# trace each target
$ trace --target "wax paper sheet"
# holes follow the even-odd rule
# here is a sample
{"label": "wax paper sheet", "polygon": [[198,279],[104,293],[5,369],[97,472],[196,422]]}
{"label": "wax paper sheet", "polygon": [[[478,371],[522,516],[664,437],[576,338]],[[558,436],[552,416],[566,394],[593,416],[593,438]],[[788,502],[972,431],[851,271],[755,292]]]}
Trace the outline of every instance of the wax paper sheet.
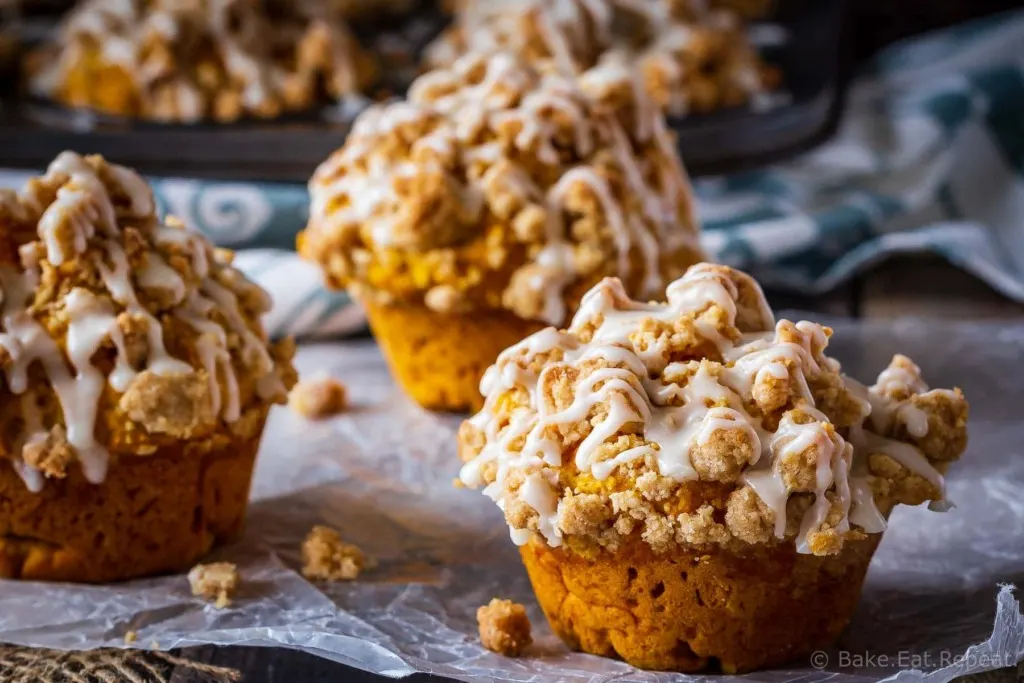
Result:
{"label": "wax paper sheet", "polygon": [[[210,643],[293,647],[391,677],[426,671],[463,680],[666,681],[691,679],[666,673],[640,672],[620,662],[569,652],[551,633],[538,609],[498,509],[477,492],[452,488],[458,468],[454,444],[458,418],[434,416],[415,407],[396,390],[374,345],[368,341],[304,347],[297,358],[301,372],[327,372],[346,381],[354,404],[349,412],[327,421],[309,422],[282,408],[275,411],[267,429],[255,480],[245,537],[215,556],[238,563],[244,584],[234,605],[221,611],[191,595],[184,575],[98,587],[0,581],[0,642],[59,648],[123,646],[126,632],[138,632],[137,646],[168,648]],[[962,386],[972,403],[969,451],[950,473],[949,492],[957,507],[945,514],[903,507],[896,511],[869,573],[860,608],[849,629],[834,648],[788,667],[735,678],[751,681],[854,682],[883,679],[945,681],[962,674],[1011,665],[1024,658],[1024,618],[1009,585],[1024,579],[1024,322],[981,324],[834,321],[833,351],[850,375],[872,379],[896,351],[912,354],[933,386]],[[354,582],[314,586],[299,575],[299,544],[311,525],[327,523],[379,560],[379,566]],[[476,637],[475,610],[495,595],[525,602],[533,620],[536,640],[525,658],[507,659],[482,649]]]}

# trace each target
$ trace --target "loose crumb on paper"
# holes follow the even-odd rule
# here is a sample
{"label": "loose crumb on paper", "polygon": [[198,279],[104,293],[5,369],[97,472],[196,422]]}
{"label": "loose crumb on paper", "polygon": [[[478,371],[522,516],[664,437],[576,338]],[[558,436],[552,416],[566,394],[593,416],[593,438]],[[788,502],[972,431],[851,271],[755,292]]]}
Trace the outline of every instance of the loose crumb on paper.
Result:
{"label": "loose crumb on paper", "polygon": [[331,377],[323,377],[300,381],[293,389],[289,396],[289,405],[297,413],[309,419],[317,419],[329,417],[344,411],[348,405],[347,389],[343,383]]}
{"label": "loose crumb on paper", "polygon": [[138,640],[138,635],[136,631],[132,630],[126,632],[124,636],[124,644],[129,645],[134,643]]}
{"label": "loose crumb on paper", "polygon": [[488,605],[480,607],[477,612],[480,639],[483,646],[492,651],[510,657],[519,656],[532,642],[530,622],[523,605],[507,600],[493,598]]}
{"label": "loose crumb on paper", "polygon": [[327,526],[318,525],[313,527],[302,544],[303,574],[307,579],[329,581],[352,580],[358,577],[361,572],[373,566],[374,562],[363,553],[357,546],[343,542],[337,531]]}
{"label": "loose crumb on paper", "polygon": [[208,600],[214,600],[216,608],[224,608],[231,604],[231,599],[239,584],[239,577],[236,566],[232,563],[226,562],[195,565],[188,576],[193,595],[202,597]]}

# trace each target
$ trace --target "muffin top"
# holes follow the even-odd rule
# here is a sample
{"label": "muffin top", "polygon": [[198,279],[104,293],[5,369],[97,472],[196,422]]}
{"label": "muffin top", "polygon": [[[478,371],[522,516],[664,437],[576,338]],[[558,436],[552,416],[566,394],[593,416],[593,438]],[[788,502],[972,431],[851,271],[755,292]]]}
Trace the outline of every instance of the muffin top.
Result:
{"label": "muffin top", "polygon": [[259,318],[271,306],[267,294],[230,265],[231,253],[217,249],[173,218],[159,220],[150,187],[132,170],[65,151],[50,166],[45,175],[30,180],[21,192],[0,191],[0,367],[3,371],[0,394],[0,457],[10,460],[32,490],[41,489],[45,477],[62,477],[76,460],[90,482],[103,481],[111,457],[150,455],[163,446],[187,445],[190,453],[218,447],[231,439],[257,438],[268,404],[283,402],[296,377],[290,361],[294,348],[291,342],[269,344]]}
{"label": "muffin top", "polygon": [[461,483],[483,489],[503,510],[515,541],[522,544],[535,534],[554,547],[566,543],[578,549],[614,548],[635,533],[659,553],[680,546],[741,546],[794,542],[799,553],[838,554],[845,542],[884,530],[892,506],[944,500],[943,472],[965,449],[968,404],[959,390],[929,390],[913,362],[898,355],[870,389],[843,375],[838,362],[824,354],[832,330],[812,322],[775,321],[758,285],[749,276],[724,266],[699,264],[667,287],[667,303],[639,303],[627,297],[619,281],[607,278],[586,294],[568,330],[545,329],[503,352],[482,379],[485,407],[460,427]]}
{"label": "muffin top", "polygon": [[234,120],[242,116],[272,117],[313,106],[324,96],[336,98],[362,90],[374,74],[372,64],[337,14],[329,12],[325,3],[265,0],[87,0],[69,13],[52,42],[34,53],[28,61],[29,87],[36,95],[112,113],[165,121]]}
{"label": "muffin top", "polygon": [[298,241],[301,254],[322,264],[330,285],[347,287],[363,298],[383,303],[414,302],[442,312],[505,308],[525,319],[561,324],[584,291],[605,275],[619,275],[629,291],[649,297],[700,257],[689,182],[664,122],[628,69],[610,62],[576,77],[533,67],[510,54],[467,54],[448,67],[417,78],[406,101],[370,109],[359,117],[345,145],[320,166],[309,183],[312,200],[309,225]]}
{"label": "muffin top", "polygon": [[549,65],[565,73],[578,73],[609,59],[635,66],[648,93],[664,111],[676,115],[734,105],[750,100],[759,105],[776,80],[773,71],[766,67],[746,35],[744,24],[733,11],[686,0],[507,0],[492,2],[485,0],[465,0],[458,9],[456,23],[427,49],[427,63],[437,66],[449,64],[464,53],[500,49],[518,54],[531,63]]}

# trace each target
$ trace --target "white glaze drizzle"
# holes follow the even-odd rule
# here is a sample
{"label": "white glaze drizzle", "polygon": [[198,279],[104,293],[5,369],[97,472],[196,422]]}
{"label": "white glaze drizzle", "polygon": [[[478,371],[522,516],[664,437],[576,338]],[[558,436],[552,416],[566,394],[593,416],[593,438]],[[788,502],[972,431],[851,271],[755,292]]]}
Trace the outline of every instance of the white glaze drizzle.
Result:
{"label": "white glaze drizzle", "polygon": [[[646,304],[629,300],[619,280],[608,278],[585,295],[567,333],[547,328],[505,351],[480,383],[486,405],[469,423],[484,431],[485,443],[479,455],[465,464],[460,475],[466,485],[480,486],[485,465],[497,465],[496,477],[484,491],[504,508],[506,478],[511,471],[527,472],[530,495],[519,497],[540,514],[538,529],[549,543],[562,541],[555,520],[557,491],[539,492],[549,468],[562,467],[563,452],[574,452],[574,467],[603,481],[617,469],[641,459],[651,459],[661,475],[681,482],[699,478],[689,455],[720,430],[739,430],[754,453],[740,477],[774,513],[774,535],[783,539],[787,526],[786,504],[791,494],[781,464],[814,455],[813,503],[801,520],[795,542],[798,552],[811,552],[810,536],[838,510],[838,521],[829,527],[842,534],[855,524],[871,534],[885,529],[885,519],[875,505],[866,474],[866,457],[872,453],[886,453],[944,493],[942,477],[915,446],[876,434],[867,422],[873,411],[893,411],[878,396],[849,379],[847,384],[864,406],[860,423],[850,426],[848,441],[831,427],[828,417],[816,409],[808,382],[825,373],[839,373],[838,363],[823,354],[828,334],[819,324],[781,320],[777,324],[756,283],[738,272],[701,263],[669,286],[666,304]],[[701,329],[702,336],[716,345],[726,363],[716,371],[709,362],[666,363],[659,350],[638,351],[632,337],[645,317],[669,322],[689,314],[696,321],[713,305],[723,312],[732,326],[743,320],[747,331],[737,342],[711,329]],[[792,379],[801,401],[783,416],[774,432],[766,431],[757,412],[751,412],[752,388],[763,381]],[[575,381],[571,403],[555,411],[539,398],[548,374],[567,367],[590,368]],[[601,449],[624,433],[637,432],[627,425],[641,426],[642,442],[602,460]],[[527,390],[530,401],[499,420],[497,403],[508,391],[520,388]],[[589,422],[591,429],[578,443],[564,443],[558,427]],[[530,537],[523,530],[513,530],[513,538],[521,544]],[[921,432],[913,417],[905,420],[909,428]],[[890,381],[896,373],[882,373],[880,382]],[[602,358],[605,365],[587,363]],[[589,343],[578,341],[587,332]]]}
{"label": "white glaze drizzle", "polygon": [[[162,376],[195,372],[191,365],[170,355],[164,344],[162,323],[138,300],[128,259],[121,244],[120,219],[132,219],[141,231],[152,231],[156,243],[172,243],[190,251],[201,291],[209,294],[216,303],[199,292],[188,293],[184,279],[156,252],[147,253],[146,266],[134,275],[141,288],[168,290],[172,296],[170,312],[202,332],[196,348],[211,377],[211,391],[217,402],[216,413],[229,422],[239,418],[238,386],[224,328],[208,316],[218,310],[242,342],[243,362],[253,370],[259,395],[265,399],[284,390],[261,337],[246,326],[234,288],[249,287],[231,267],[222,267],[233,287],[212,280],[207,255],[208,245],[200,236],[173,225],[155,226],[153,197],[146,183],[129,169],[101,162],[98,166],[68,151],[53,161],[41,183],[59,184],[55,200],[45,209],[34,185],[29,185],[21,196],[4,194],[6,205],[36,207],[39,217],[37,230],[48,260],[55,265],[86,253],[91,244],[97,248],[89,253],[112,300],[127,314],[141,319],[146,326],[147,350],[143,368],[131,367],[114,303],[85,288],[74,288],[62,299],[66,321],[64,351],[29,311],[39,280],[40,265],[34,248],[22,248],[22,269],[0,266],[0,290],[3,296],[0,331],[0,345],[10,358],[3,370],[9,390],[19,396],[24,428],[17,440],[25,447],[48,438],[28,390],[30,368],[38,361],[60,404],[68,444],[73,448],[88,481],[99,484],[105,478],[109,455],[95,437],[96,416],[105,385],[122,394],[143,369]],[[12,463],[31,491],[42,488],[42,473],[27,465],[16,453]],[[97,351],[108,345],[115,350],[114,367],[106,376],[91,362]],[[221,381],[228,394],[221,411]],[[263,313],[269,302],[256,298]],[[74,232],[62,232],[68,224]]]}

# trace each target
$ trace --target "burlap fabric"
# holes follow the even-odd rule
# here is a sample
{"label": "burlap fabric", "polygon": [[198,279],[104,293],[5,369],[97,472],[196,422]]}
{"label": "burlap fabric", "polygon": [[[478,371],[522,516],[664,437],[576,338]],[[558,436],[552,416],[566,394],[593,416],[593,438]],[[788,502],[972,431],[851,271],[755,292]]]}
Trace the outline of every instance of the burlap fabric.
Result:
{"label": "burlap fabric", "polygon": [[173,674],[178,681],[182,672],[191,674],[184,680],[223,683],[242,680],[238,670],[197,662],[165,652],[141,650],[103,649],[81,652],[69,652],[8,646],[0,646],[0,683],[170,683]]}

